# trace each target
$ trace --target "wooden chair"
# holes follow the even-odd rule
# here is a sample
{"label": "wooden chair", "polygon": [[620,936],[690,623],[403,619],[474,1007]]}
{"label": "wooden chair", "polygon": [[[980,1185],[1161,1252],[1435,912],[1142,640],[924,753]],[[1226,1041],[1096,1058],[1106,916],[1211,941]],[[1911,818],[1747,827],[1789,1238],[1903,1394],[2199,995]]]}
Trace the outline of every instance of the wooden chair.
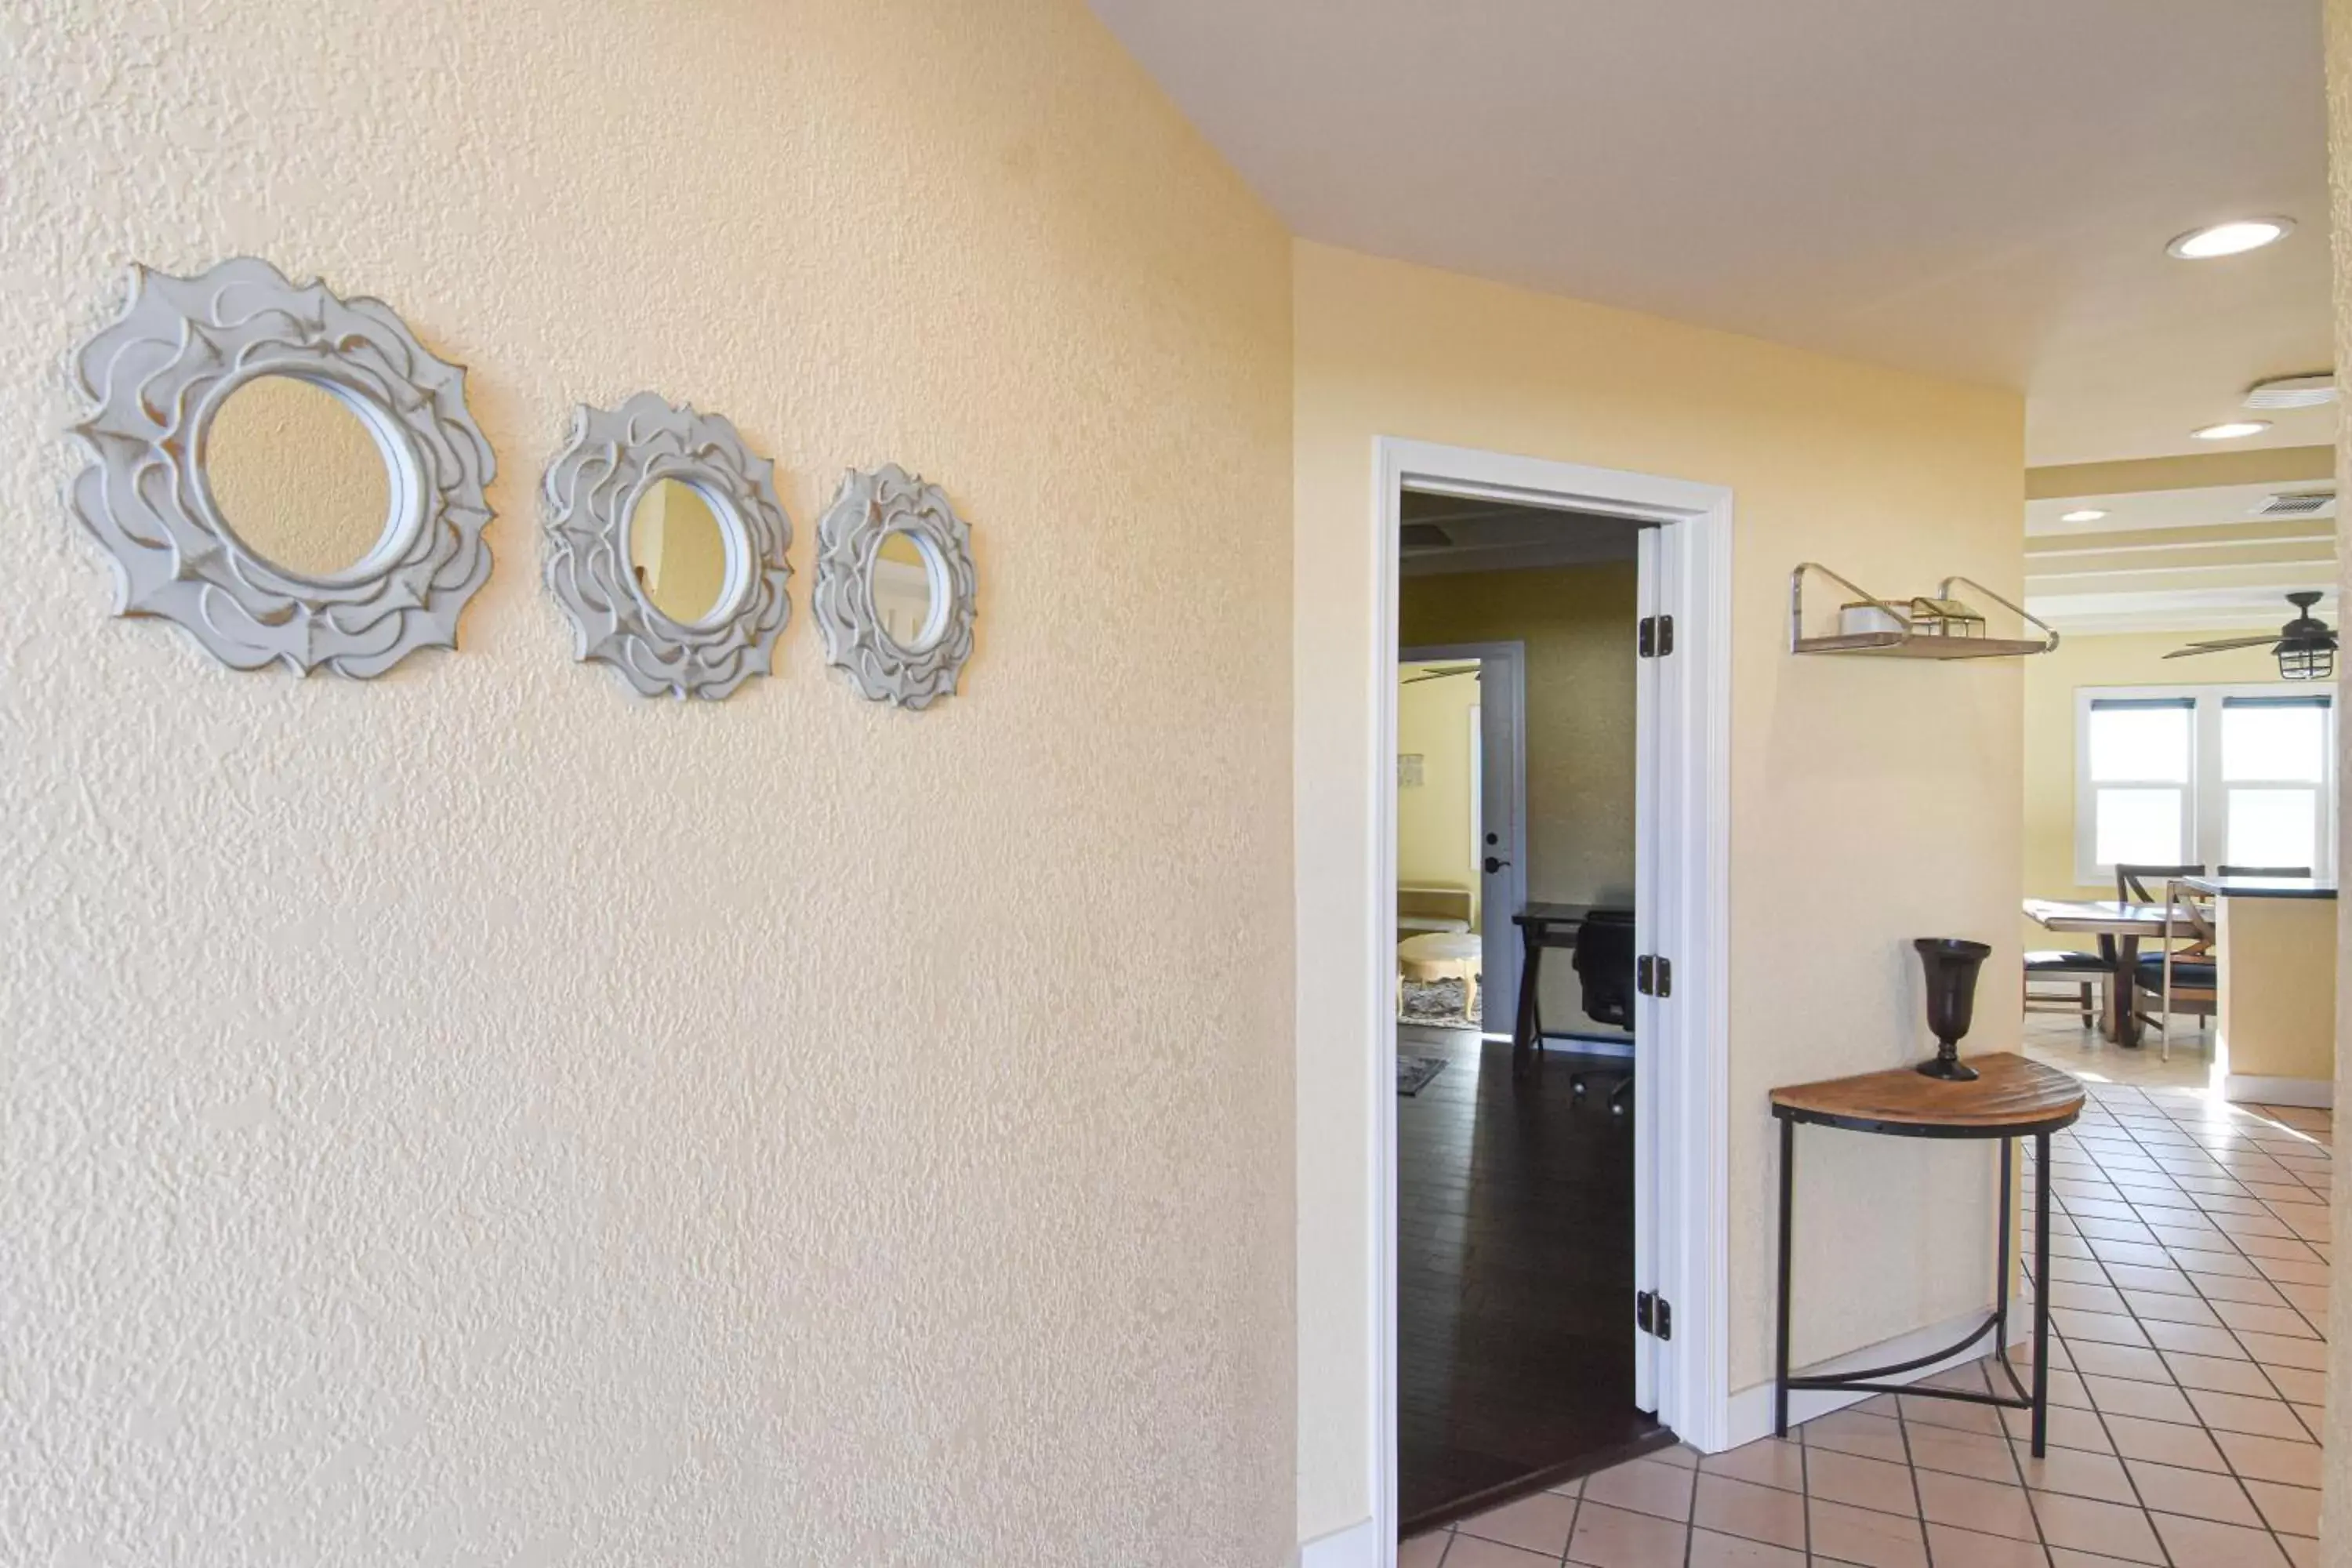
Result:
{"label": "wooden chair", "polygon": [[[2095,1026],[2103,1005],[2103,988],[2114,982],[2115,960],[2100,952],[2062,949],[2030,951],[2024,953],[2023,1011],[2078,1012],[2084,1027]],[[2060,983],[2069,987],[2068,992],[2037,993],[2032,988],[2036,981]]]}
{"label": "wooden chair", "polygon": [[[2200,1026],[2218,1010],[2218,960],[2213,951],[2218,936],[2210,895],[2192,892],[2177,879],[2165,882],[2165,913],[2160,952],[2140,955],[2132,982],[2135,1017],[2158,1026],[2161,1060],[2169,1060],[2169,1018],[2178,1012],[2199,1017]],[[2159,1011],[2152,1017],[2138,1009],[2139,997],[2156,996]],[[2186,936],[2187,945],[2175,948],[2175,941]]]}
{"label": "wooden chair", "polygon": [[2115,867],[2117,901],[2124,903],[2155,903],[2158,896],[2151,890],[2174,879],[2205,875],[2207,868],[2202,864],[2162,865],[2145,863],[2119,863]]}

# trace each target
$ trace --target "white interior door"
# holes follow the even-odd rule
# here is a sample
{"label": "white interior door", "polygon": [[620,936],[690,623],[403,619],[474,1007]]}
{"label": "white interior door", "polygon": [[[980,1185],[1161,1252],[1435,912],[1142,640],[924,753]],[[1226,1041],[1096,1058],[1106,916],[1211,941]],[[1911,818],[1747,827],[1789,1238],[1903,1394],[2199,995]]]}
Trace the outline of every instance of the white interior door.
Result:
{"label": "white interior door", "polygon": [[1511,1034],[1517,1001],[1523,950],[1513,917],[1526,903],[1527,867],[1525,816],[1524,654],[1522,645],[1512,642],[1482,653],[1479,748],[1480,817],[1477,848],[1481,873],[1482,966],[1486,985],[1481,1033],[1506,1038]]}
{"label": "white interior door", "polygon": [[1472,749],[1476,819],[1464,827],[1474,836],[1474,860],[1478,879],[1483,1001],[1482,1034],[1507,1039],[1512,1029],[1521,966],[1519,937],[1512,918],[1526,902],[1525,737],[1524,644],[1512,641],[1399,649],[1400,664],[1476,661],[1478,668],[1477,728]]}
{"label": "white interior door", "polygon": [[[1658,723],[1661,678],[1674,656],[1666,652],[1636,658],[1636,727],[1635,938],[1637,954],[1658,954],[1662,911],[1656,902],[1665,883],[1660,876],[1660,841]],[[1634,1150],[1634,1277],[1636,1291],[1655,1292],[1659,1277],[1658,1249],[1653,1231],[1660,1212],[1656,1179],[1658,1142],[1660,998],[1637,988],[1632,1011],[1635,1089],[1633,1100]],[[1645,526],[1639,533],[1637,615],[1653,627],[1657,626],[1664,599],[1662,585],[1665,529]],[[1634,1341],[1635,1403],[1639,1409],[1654,1413],[1659,1405],[1657,1337],[1630,1323]],[[1652,640],[1653,649],[1671,646]]]}

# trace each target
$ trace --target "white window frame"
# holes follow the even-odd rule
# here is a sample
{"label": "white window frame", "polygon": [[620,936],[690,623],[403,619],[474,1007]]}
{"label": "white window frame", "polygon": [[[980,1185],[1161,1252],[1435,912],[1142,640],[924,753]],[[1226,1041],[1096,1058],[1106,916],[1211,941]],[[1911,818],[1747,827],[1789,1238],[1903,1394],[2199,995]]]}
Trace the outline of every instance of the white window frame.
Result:
{"label": "white window frame", "polygon": [[[2076,688],[2074,713],[2074,870],[2078,886],[2112,886],[2115,868],[2095,859],[2096,796],[2099,787],[2131,787],[2131,781],[2093,781],[2089,755],[2089,724],[2094,700],[2192,700],[2189,775],[2183,788],[2187,796],[2183,860],[2217,866],[2226,859],[2229,789],[2266,787],[2264,780],[2223,781],[2221,735],[2225,698],[2322,698],[2327,700],[2321,782],[2277,781],[2268,787],[2315,788],[2321,814],[2315,878],[2334,881],[2338,828],[2336,796],[2337,703],[2336,683],[2267,683]],[[2171,781],[2147,781],[2153,787],[2174,787]]]}

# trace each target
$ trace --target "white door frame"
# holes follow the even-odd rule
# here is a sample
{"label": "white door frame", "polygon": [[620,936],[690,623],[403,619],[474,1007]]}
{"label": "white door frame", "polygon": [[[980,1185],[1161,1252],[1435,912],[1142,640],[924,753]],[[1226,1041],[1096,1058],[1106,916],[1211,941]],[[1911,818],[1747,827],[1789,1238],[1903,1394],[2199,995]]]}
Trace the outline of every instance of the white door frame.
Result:
{"label": "white door frame", "polygon": [[[1509,640],[1400,648],[1397,663],[1471,661],[1500,667],[1509,687],[1500,716],[1509,722],[1511,760],[1507,776],[1515,794],[1510,843],[1498,848],[1508,860],[1508,883],[1513,895],[1501,905],[1507,910],[1525,903],[1527,881],[1526,660],[1524,641]],[[1496,1035],[1496,1020],[1512,1014],[1496,1012],[1496,997],[1506,1005],[1516,1007],[1520,958],[1518,943],[1507,916],[1499,931],[1487,917],[1496,901],[1486,898],[1487,879],[1481,869],[1479,881],[1482,948],[1482,985],[1486,1000],[1480,1031],[1488,1037]],[[1486,734],[1483,723],[1475,742],[1481,751],[1478,776],[1488,785],[1493,783],[1483,764]],[[1481,716],[1496,712],[1490,692],[1482,692]],[[1474,853],[1481,862],[1487,850],[1474,843]],[[1507,1038],[1511,1030],[1507,1026],[1498,1032]]]}
{"label": "white door frame", "polygon": [[[1709,1452],[1728,1446],[1728,1052],[1727,1047],[1731,492],[1722,487],[1382,436],[1374,439],[1375,646],[1371,652],[1377,757],[1394,758],[1397,730],[1399,536],[1402,489],[1628,517],[1656,523],[1659,606],[1675,620],[1675,653],[1659,666],[1653,723],[1658,789],[1654,876],[1636,894],[1654,950],[1673,962],[1672,997],[1655,1006],[1658,1073],[1640,1092],[1656,1120],[1654,1188],[1661,1222],[1652,1248],[1654,1289],[1673,1305],[1674,1338],[1657,1348],[1658,1416],[1687,1443]],[[1393,896],[1371,900],[1362,970],[1373,1017],[1369,1207],[1372,1348],[1370,1475],[1377,1563],[1392,1568],[1396,1547],[1396,1021],[1392,999],[1395,910]],[[1392,761],[1381,770],[1366,853],[1374,889],[1395,887],[1396,773]]]}

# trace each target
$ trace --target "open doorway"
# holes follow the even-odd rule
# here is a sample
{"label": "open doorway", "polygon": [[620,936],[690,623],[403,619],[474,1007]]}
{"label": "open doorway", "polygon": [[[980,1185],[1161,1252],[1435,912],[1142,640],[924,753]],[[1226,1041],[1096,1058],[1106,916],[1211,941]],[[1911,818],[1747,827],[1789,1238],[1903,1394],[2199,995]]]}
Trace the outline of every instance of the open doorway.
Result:
{"label": "open doorway", "polygon": [[1637,1374],[1635,1250],[1635,812],[1639,752],[1637,631],[1643,585],[1639,520],[1406,489],[1399,533],[1395,885],[1398,969],[1397,1220],[1398,1484],[1401,1532],[1409,1535],[1671,1440]]}
{"label": "open doorway", "polygon": [[[1381,974],[1374,1118],[1375,1541],[1391,1562],[1400,1537],[1499,1504],[1678,1436],[1714,1447],[1727,1418],[1725,968],[1729,495],[1717,487],[1429,444],[1380,440],[1381,699],[1370,931]],[[1554,724],[1616,794],[1612,811],[1562,807]],[[1571,674],[1546,617],[1570,601],[1600,659]],[[1584,875],[1556,881],[1580,835],[1546,830],[1549,817],[1581,818]],[[1399,944],[1431,931],[1454,939],[1419,948],[1437,963],[1408,972]],[[1447,859],[1439,867],[1402,838],[1408,816]],[[1475,768],[1477,819],[1467,785],[1442,784]]]}

